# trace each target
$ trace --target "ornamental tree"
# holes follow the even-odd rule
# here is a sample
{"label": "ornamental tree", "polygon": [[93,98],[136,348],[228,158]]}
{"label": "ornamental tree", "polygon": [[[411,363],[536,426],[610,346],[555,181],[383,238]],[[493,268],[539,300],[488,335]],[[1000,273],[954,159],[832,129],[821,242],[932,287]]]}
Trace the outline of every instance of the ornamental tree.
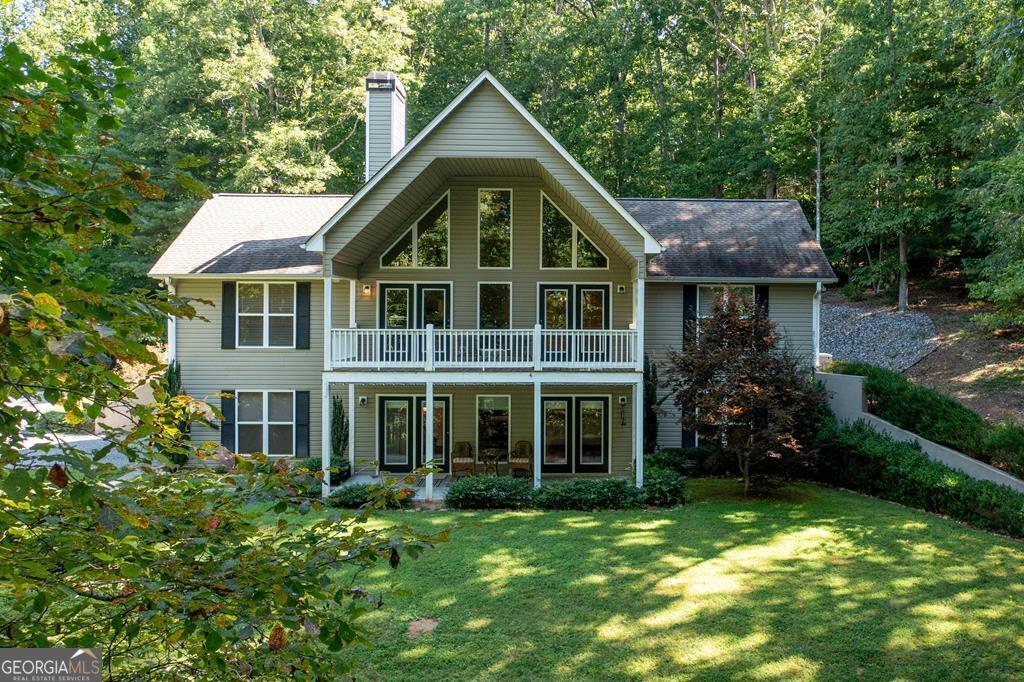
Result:
{"label": "ornamental tree", "polygon": [[[357,618],[382,602],[358,586],[359,572],[382,561],[396,568],[402,555],[413,556],[447,534],[420,535],[403,526],[368,528],[366,512],[298,517],[320,507],[306,492],[320,490],[319,472],[225,454],[211,467],[212,443],[197,447],[181,436],[197,421],[216,417],[216,409],[187,396],[170,394],[161,364],[145,343],[160,338],[167,314],[188,318],[195,314],[187,300],[142,290],[117,291],[94,261],[95,251],[113,239],[130,234],[139,205],[163,194],[162,184],[194,186],[185,161],[172,177],[153,179],[144,168],[111,152],[132,74],[102,37],[39,64],[9,43],[0,58],[0,538],[0,647],[102,647],[105,679],[156,677],[222,679],[228,677],[324,679],[349,671],[348,648],[371,638]],[[113,409],[130,418],[127,428],[98,427],[107,444],[93,454],[53,432],[43,412],[50,405],[62,407],[73,426]],[[151,367],[140,380],[128,381],[117,369],[121,363]],[[138,405],[133,395],[143,383],[154,388],[154,404]],[[116,452],[135,465],[131,473],[103,461]],[[177,474],[167,463],[186,457],[200,465]],[[391,491],[383,488],[374,503],[384,506]]]}
{"label": "ornamental tree", "polygon": [[712,303],[710,315],[690,324],[680,350],[670,350],[665,367],[666,383],[680,412],[682,425],[697,432],[702,444],[712,445],[735,461],[747,494],[754,476],[784,474],[800,465],[827,409],[823,388],[813,380],[811,368],[780,346],[775,326],[762,309],[736,296],[730,296],[726,288]]}

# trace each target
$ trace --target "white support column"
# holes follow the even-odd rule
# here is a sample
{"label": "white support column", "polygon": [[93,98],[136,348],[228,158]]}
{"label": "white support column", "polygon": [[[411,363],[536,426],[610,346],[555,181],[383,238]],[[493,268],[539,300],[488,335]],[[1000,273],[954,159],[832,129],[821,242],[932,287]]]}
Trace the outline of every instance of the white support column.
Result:
{"label": "white support column", "polygon": [[348,453],[350,468],[350,475],[354,476],[356,464],[355,449],[355,413],[356,409],[355,402],[355,383],[348,383],[348,403],[347,408],[348,430]]}
{"label": "white support column", "polygon": [[[432,380],[425,383],[425,403],[426,413],[424,417],[424,457],[428,462],[433,459],[434,445],[434,386]],[[434,475],[432,471],[426,475],[426,498],[429,502],[433,499]]]}
{"label": "white support column", "polygon": [[431,372],[435,370],[435,355],[434,351],[435,347],[435,333],[433,323],[428,323],[426,326],[425,353],[425,359],[426,363],[425,370]]}
{"label": "white support column", "polygon": [[[167,359],[168,365],[176,361],[176,332],[177,328],[175,316],[169,315],[167,319]],[[166,277],[165,281],[167,288],[168,294],[172,296],[176,295],[176,288],[171,279]]]}
{"label": "white support column", "polygon": [[542,351],[543,345],[542,332],[542,328],[541,324],[537,323],[534,328],[533,341],[532,345],[533,351],[533,365],[535,371],[540,371],[542,363]]}
{"label": "white support column", "polygon": [[331,454],[330,449],[331,442],[330,433],[331,427],[330,382],[325,376],[322,382],[321,438],[321,447],[322,451],[321,455],[323,476],[322,491],[322,497],[327,498],[330,492],[330,488],[328,480]]}
{"label": "white support column", "polygon": [[332,306],[333,286],[331,277],[329,274],[323,277],[323,285],[324,289],[323,298],[324,303],[323,320],[323,339],[324,361],[324,370],[329,371],[333,368],[332,355]]}
{"label": "white support column", "polygon": [[348,280],[349,282],[349,328],[357,328],[356,317],[356,305],[357,295],[356,291],[357,285],[357,280],[353,278]]}
{"label": "white support column", "polygon": [[634,323],[636,330],[636,363],[637,371],[643,372],[644,362],[644,336],[645,314],[645,280],[642,276],[643,274],[642,269],[635,283],[635,300]]}
{"label": "white support column", "polygon": [[533,470],[533,485],[536,490],[541,487],[542,439],[543,418],[541,385],[540,381],[535,381],[533,385],[534,418],[533,431],[533,451],[534,455]]}
{"label": "white support column", "polygon": [[632,394],[633,410],[633,426],[636,485],[639,488],[643,487],[644,477],[644,455],[643,451],[644,437],[643,382],[641,377],[633,386]]}

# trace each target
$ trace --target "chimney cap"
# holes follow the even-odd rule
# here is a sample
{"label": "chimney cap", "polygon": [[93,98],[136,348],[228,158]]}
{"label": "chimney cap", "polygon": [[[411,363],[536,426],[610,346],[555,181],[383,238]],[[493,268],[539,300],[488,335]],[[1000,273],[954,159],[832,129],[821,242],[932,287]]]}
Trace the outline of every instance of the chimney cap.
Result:
{"label": "chimney cap", "polygon": [[406,96],[406,91],[400,79],[394,72],[388,71],[379,71],[375,70],[369,72],[366,78],[366,90],[394,90],[404,99]]}

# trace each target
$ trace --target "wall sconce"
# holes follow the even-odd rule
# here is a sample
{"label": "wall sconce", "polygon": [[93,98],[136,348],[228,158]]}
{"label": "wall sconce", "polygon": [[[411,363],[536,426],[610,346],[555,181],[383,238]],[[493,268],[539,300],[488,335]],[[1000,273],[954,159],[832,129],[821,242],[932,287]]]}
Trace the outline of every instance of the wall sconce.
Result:
{"label": "wall sconce", "polygon": [[618,396],[618,402],[620,409],[620,426],[626,426],[626,416],[625,416],[628,400],[626,396]]}
{"label": "wall sconce", "polygon": [[369,284],[364,283],[362,287],[362,291],[364,296],[370,296],[372,292],[372,286]]}
{"label": "wall sconce", "polygon": [[359,396],[358,400],[358,404],[361,406],[366,406],[368,402],[368,400],[367,396]]}

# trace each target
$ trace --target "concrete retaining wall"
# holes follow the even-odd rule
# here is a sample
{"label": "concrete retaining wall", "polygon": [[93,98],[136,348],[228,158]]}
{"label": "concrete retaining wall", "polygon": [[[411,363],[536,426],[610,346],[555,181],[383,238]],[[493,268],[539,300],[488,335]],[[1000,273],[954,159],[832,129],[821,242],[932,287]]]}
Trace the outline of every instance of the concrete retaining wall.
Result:
{"label": "concrete retaining wall", "polygon": [[929,458],[980,480],[985,480],[1006,486],[1024,493],[1024,481],[1014,477],[1001,470],[942,445],[933,442],[866,412],[863,391],[863,377],[847,375],[818,372],[815,377],[822,382],[828,392],[830,408],[840,421],[848,422],[863,421],[873,429],[898,441],[917,443]]}

